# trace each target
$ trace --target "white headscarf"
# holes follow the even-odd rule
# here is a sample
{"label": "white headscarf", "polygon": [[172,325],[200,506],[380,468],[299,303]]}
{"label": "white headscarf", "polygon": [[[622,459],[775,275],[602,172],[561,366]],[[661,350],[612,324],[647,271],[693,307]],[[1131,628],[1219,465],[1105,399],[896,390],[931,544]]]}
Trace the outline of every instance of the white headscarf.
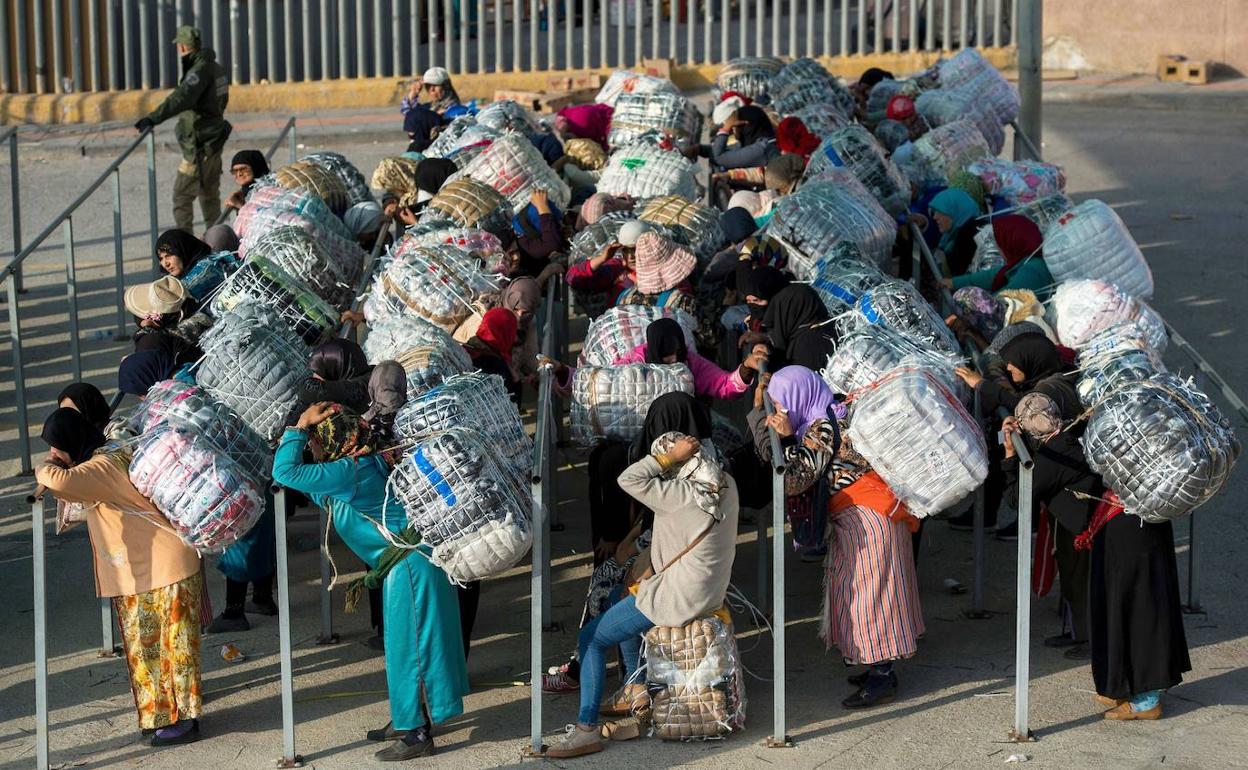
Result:
{"label": "white headscarf", "polygon": [[[722,459],[715,445],[708,439],[700,441],[699,451],[690,459],[670,471],[676,479],[690,483],[694,488],[694,494],[697,506],[718,521],[722,519],[724,514],[720,507],[721,494],[726,482]],[[675,432],[668,432],[657,438],[651,445],[651,453],[655,455],[664,454],[671,450],[677,441],[687,436],[683,433]]]}

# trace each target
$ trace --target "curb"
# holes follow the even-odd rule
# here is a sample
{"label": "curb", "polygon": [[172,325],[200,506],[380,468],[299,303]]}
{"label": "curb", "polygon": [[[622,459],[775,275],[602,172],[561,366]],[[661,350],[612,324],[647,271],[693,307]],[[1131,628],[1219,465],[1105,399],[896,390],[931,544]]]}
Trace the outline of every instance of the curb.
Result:
{"label": "curb", "polygon": [[1173,92],[1155,92],[1059,89],[1044,92],[1043,103],[1070,104],[1104,107],[1125,107],[1169,111],[1192,110],[1213,110],[1248,114],[1248,90],[1240,90]]}

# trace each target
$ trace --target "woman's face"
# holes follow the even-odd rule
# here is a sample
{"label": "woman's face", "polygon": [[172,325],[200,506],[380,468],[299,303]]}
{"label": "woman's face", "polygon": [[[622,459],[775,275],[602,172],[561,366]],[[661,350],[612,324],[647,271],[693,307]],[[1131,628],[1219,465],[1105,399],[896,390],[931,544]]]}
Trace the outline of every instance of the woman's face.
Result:
{"label": "woman's face", "polygon": [[231,173],[236,181],[241,187],[251,183],[255,180],[255,176],[254,171],[251,166],[244,164],[236,164],[231,167]]}
{"label": "woman's face", "polygon": [[1007,363],[1007,370],[1013,383],[1020,384],[1026,380],[1026,374],[1021,370],[1011,363]]}
{"label": "woman's face", "polygon": [[678,363],[679,359],[679,353],[672,353],[662,358],[662,362],[665,364],[673,364]]}
{"label": "woman's face", "polygon": [[953,227],[953,219],[948,215],[938,211],[933,210],[931,213],[934,220],[935,221],[940,232],[947,232]]}
{"label": "woman's face", "polygon": [[171,253],[162,251],[158,255],[161,267],[169,274],[177,278],[183,277],[184,272],[184,264],[182,258]]}
{"label": "woman's face", "polygon": [[425,89],[433,101],[438,101],[444,98],[446,94],[446,90],[444,85],[426,84]]}
{"label": "woman's face", "polygon": [[519,328],[527,328],[527,323],[531,320],[533,316],[532,312],[525,308],[521,307],[513,308],[513,312],[516,316]]}
{"label": "woman's face", "polygon": [[627,270],[631,272],[635,270],[636,266],[636,262],[635,249],[632,247],[622,247],[620,251],[620,257],[623,264]]}
{"label": "woman's face", "polygon": [[70,398],[66,397],[59,401],[58,406],[62,408],[68,408],[73,409],[76,411],[80,411],[77,406]]}

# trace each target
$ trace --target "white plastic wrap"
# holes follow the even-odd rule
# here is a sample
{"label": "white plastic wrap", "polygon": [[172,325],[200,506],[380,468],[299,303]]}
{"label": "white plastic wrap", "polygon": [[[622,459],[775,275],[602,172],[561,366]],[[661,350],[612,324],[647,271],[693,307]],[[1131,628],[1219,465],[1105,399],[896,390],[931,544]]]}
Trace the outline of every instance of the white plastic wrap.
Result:
{"label": "white plastic wrap", "polygon": [[1031,220],[1041,229],[1042,233],[1047,232],[1050,225],[1075,206],[1073,201],[1063,193],[1052,194],[1018,206],[1009,213],[1015,213],[1026,217]]}
{"label": "white plastic wrap", "polygon": [[675,139],[697,141],[701,134],[702,117],[691,101],[679,94],[658,92],[642,94],[637,93],[621,95],[615,104],[607,143],[611,149],[629,146],[651,131],[657,131],[663,134],[671,134]]}
{"label": "white plastic wrap", "polygon": [[497,575],[514,565],[528,552],[532,538],[528,514],[530,502],[500,463],[488,437],[467,429],[457,427],[429,436],[406,453],[391,477],[397,497],[406,510],[409,524],[419,531],[422,542],[432,548],[431,562],[443,569],[452,580],[461,584]]}
{"label": "white plastic wrap", "polygon": [[469,177],[485,183],[508,199],[515,213],[529,206],[531,192],[536,189],[545,190],[549,195],[551,204],[562,210],[567,209],[571,194],[569,188],[547,163],[541,154],[524,134],[508,133],[494,141],[451,178]]}
{"label": "white plastic wrap", "polygon": [[1079,353],[1079,377],[1077,389],[1081,402],[1087,407],[1094,406],[1110,393],[1129,383],[1150,379],[1166,370],[1160,356],[1138,333],[1138,327],[1129,323],[1110,327],[1094,337],[1088,347]]}
{"label": "white plastic wrap", "polygon": [[403,314],[379,319],[368,319],[368,330],[362,346],[369,363],[373,365],[388,360],[394,360],[403,353],[421,346],[454,347],[459,346],[447,331],[418,315]]}
{"label": "white plastic wrap", "polygon": [[412,348],[396,356],[394,360],[403,367],[407,380],[407,390],[409,399],[415,399],[453,376],[466,373],[472,370],[472,362],[464,349],[458,344],[446,345],[423,345]]}
{"label": "white plastic wrap", "polygon": [[479,260],[453,246],[417,246],[405,239],[394,249],[364,303],[364,311],[367,318],[385,318],[401,314],[418,315],[448,331],[452,331],[474,311],[475,305],[498,291],[497,278],[484,272]]}
{"label": "white plastic wrap", "polygon": [[[568,267],[590,259],[616,240],[619,231],[627,219],[611,217],[605,217],[587,226],[575,235],[570,242],[568,258]],[[574,305],[578,311],[591,319],[598,318],[613,302],[616,295],[603,291],[588,291],[583,289],[571,288]]]}
{"label": "white plastic wrap", "polygon": [[882,325],[922,346],[953,353],[960,351],[956,339],[941,317],[909,282],[891,279],[865,292],[860,296],[854,311],[838,318],[836,324],[840,334],[847,334],[866,325]]}
{"label": "white plastic wrap", "polygon": [[460,227],[482,229],[498,236],[512,231],[512,211],[510,201],[486,183],[469,177],[448,180],[429,203],[420,220],[421,224],[432,224],[441,220],[447,220]]}
{"label": "white plastic wrap", "polygon": [[931,126],[936,127],[960,120],[968,121],[974,124],[990,150],[994,154],[998,153],[1004,148],[1005,134],[1003,126],[993,112],[980,108],[975,104],[976,98],[974,94],[937,89],[924,92],[915,99],[915,108],[921,118]]}
{"label": "white plastic wrap", "polygon": [[500,100],[491,103],[479,111],[475,118],[477,123],[501,134],[509,130],[527,134],[537,133],[538,129],[529,112],[524,106],[512,100]]}
{"label": "white plastic wrap", "polygon": [[1127,294],[1119,286],[1098,280],[1075,280],[1059,284],[1050,302],[1049,313],[1052,317],[1054,330],[1062,344],[1077,350],[1083,348],[1100,333],[1113,326],[1138,321],[1142,335],[1158,353],[1164,352],[1167,337],[1163,322],[1158,314],[1144,303]]}
{"label": "white plastic wrap", "polygon": [[822,138],[839,129],[852,124],[850,120],[837,105],[825,103],[812,103],[802,107],[792,114],[800,120],[813,135]]}
{"label": "white plastic wrap", "polygon": [[1019,95],[1016,90],[996,68],[985,59],[975,48],[964,48],[956,55],[939,63],[937,69],[941,90],[958,92],[973,95],[976,107],[992,113],[1000,126],[1018,118],[1020,107]]}
{"label": "white plastic wrap", "polygon": [[999,269],[1004,266],[1004,257],[995,239],[995,235],[991,224],[981,226],[977,231],[974,238],[976,245],[976,252],[971,262],[968,272],[973,272],[993,268]]}
{"label": "white plastic wrap", "polygon": [[280,267],[288,274],[302,281],[319,296],[338,310],[345,309],[354,298],[354,285],[360,274],[366,254],[360,249],[356,249],[346,264],[325,249],[304,229],[293,226],[280,226],[269,230],[253,242],[248,252],[250,259],[259,256]]}
{"label": "white plastic wrap", "polygon": [[852,124],[828,134],[812,156],[806,171],[807,176],[814,177],[829,167],[847,167],[887,212],[895,216],[906,211],[910,200],[910,187],[908,181],[897,167],[889,160],[879,142],[862,125]]}
{"label": "white plastic wrap", "polygon": [[695,350],[694,333],[697,327],[697,320],[685,312],[641,305],[626,305],[611,307],[591,322],[586,333],[577,366],[592,366],[609,367],[614,365],[615,360],[628,354],[646,342],[646,331],[651,322],[661,318],[675,318],[685,333],[687,350]]}
{"label": "white plastic wrap", "polygon": [[423,153],[425,157],[453,158],[466,147],[492,141],[501,136],[501,132],[485,125],[479,124],[475,118],[469,115],[461,115],[442,128],[438,135]]}
{"label": "white plastic wrap", "polygon": [[499,237],[491,232],[476,227],[449,227],[424,233],[408,235],[414,246],[453,246],[479,259],[485,272],[499,275],[507,273],[510,267],[510,261]]}
{"label": "white plastic wrap", "polygon": [[679,94],[679,89],[669,80],[629,71],[617,70],[611,74],[594,99],[598,103],[605,103],[615,107],[619,98],[626,94],[666,93]]}
{"label": "white plastic wrap", "polygon": [[683,627],[654,627],[645,634],[646,683],[651,699],[651,717],[653,734],[662,739],[683,741],[718,739],[744,727],[746,706],[744,672],[732,625],[715,616],[698,619]]}
{"label": "white plastic wrap", "polygon": [[640,206],[639,219],[648,223],[666,226],[676,231],[679,235],[678,242],[688,246],[703,264],[716,254],[722,244],[724,236],[720,224],[720,212],[712,207],[674,195],[652,199]]}
{"label": "white plastic wrap", "polygon": [[959,401],[932,372],[922,369],[897,369],[860,394],[851,404],[849,433],[855,449],[866,459],[913,514],[921,518],[939,513],[973,492],[987,476],[987,448],[981,430]]}
{"label": "white plastic wrap", "polygon": [[818,263],[816,277],[810,284],[820,296],[831,315],[836,316],[854,309],[863,293],[886,282],[890,278],[873,264],[854,256],[857,252],[856,248],[845,243],[837,246],[848,245],[850,248],[835,248],[833,253],[842,252],[834,256],[827,256]]}
{"label": "white plastic wrap", "polygon": [[213,315],[219,316],[244,303],[255,303],[263,305],[275,313],[308,344],[315,344],[328,335],[337,325],[340,313],[308,287],[257,252],[249,256],[245,262],[221,284],[211,303]]}
{"label": "white plastic wrap", "polygon": [[272,176],[277,184],[290,190],[308,192],[322,199],[335,215],[341,216],[349,206],[348,190],[344,182],[336,173],[312,161],[302,160],[277,169]]}
{"label": "white plastic wrap", "polygon": [[640,433],[650,404],[659,396],[674,392],[694,393],[693,377],[688,367],[683,364],[660,365],[633,364],[611,367],[581,366],[573,375],[570,429],[574,441],[586,445],[591,445],[603,439],[630,441]]}
{"label": "white plastic wrap", "polygon": [[1141,251],[1117,213],[1104,202],[1093,199],[1079,204],[1052,223],[1045,232],[1043,251],[1046,265],[1057,283],[1080,279],[1098,279],[1114,284],[1132,296],[1148,299],[1152,297],[1154,286],[1153,276]]}
{"label": "white plastic wrap", "polygon": [[785,62],[775,57],[743,56],[731,59],[722,66],[716,78],[714,91],[717,98],[728,92],[734,92],[753,100],[767,93],[769,82],[783,67]]}
{"label": "white plastic wrap", "polygon": [[896,225],[893,219],[851,174],[842,170],[842,178],[837,182],[824,181],[809,183],[796,192],[779,200],[765,232],[798,250],[799,254],[789,253],[789,268],[799,280],[812,280],[819,260],[839,242],[845,241],[857,246],[865,259],[882,265],[888,260],[896,234]]}
{"label": "white plastic wrap", "polygon": [[1192,383],[1165,372],[1144,380],[1132,381],[1114,390],[1097,402],[1082,440],[1089,466],[1103,477],[1105,484],[1121,497],[1125,511],[1153,524],[1168,521],[1190,512],[1212,498],[1225,483],[1242,448],[1232,427],[1206,395]]}
{"label": "white plastic wrap", "polygon": [[1066,182],[1064,171],[1060,166],[1039,161],[1023,160],[1012,161],[998,158],[992,158],[974,162],[965,169],[980,179],[989,194],[1003,199],[1013,207],[1047,197],[1064,193]]}
{"label": "white plastic wrap", "polygon": [[827,365],[820,373],[825,382],[836,392],[847,394],[866,388],[896,368],[903,366],[928,370],[936,376],[948,391],[956,395],[964,404],[969,393],[961,379],[955,374],[954,368],[965,363],[954,354],[940,352],[919,345],[883,326],[865,326],[841,338]]}
{"label": "white plastic wrap", "polygon": [[924,171],[925,178],[947,181],[950,176],[979,160],[992,157],[992,153],[980,130],[970,121],[958,120],[933,129],[914,142],[914,159]]}
{"label": "white plastic wrap", "polygon": [[770,80],[768,88],[772,106],[778,114],[789,115],[810,104],[825,103],[833,106],[843,115],[847,117],[853,114],[855,106],[855,98],[839,81],[814,59],[802,57],[788,64]]}
{"label": "white plastic wrap", "polygon": [[638,200],[670,195],[675,195],[693,200],[698,198],[697,166],[686,159],[678,152],[663,150],[648,144],[637,144],[614,150],[598,182],[597,192],[613,195],[626,195]]}

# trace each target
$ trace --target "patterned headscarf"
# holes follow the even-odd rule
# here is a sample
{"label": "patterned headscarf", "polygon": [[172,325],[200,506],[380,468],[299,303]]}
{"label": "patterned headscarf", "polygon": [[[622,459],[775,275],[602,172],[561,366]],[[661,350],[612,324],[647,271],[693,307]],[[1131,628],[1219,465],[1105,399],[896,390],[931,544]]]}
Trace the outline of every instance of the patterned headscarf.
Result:
{"label": "patterned headscarf", "polygon": [[360,416],[344,411],[340,411],[315,426],[312,430],[310,440],[324,453],[325,461],[330,462],[357,454],[362,450],[368,453],[371,434]]}
{"label": "patterned headscarf", "polygon": [[981,179],[977,176],[965,170],[960,170],[949,176],[948,188],[964,191],[977,205],[979,213],[984,213],[986,209],[986,192]]}
{"label": "patterned headscarf", "polygon": [[[700,440],[699,450],[694,456],[669,472],[675,478],[690,483],[694,490],[694,497],[697,507],[718,521],[722,519],[724,514],[720,507],[721,495],[726,483],[723,461],[715,445],[709,440]],[[662,435],[653,442],[650,448],[651,453],[657,456],[669,452],[678,440],[685,438],[686,434],[678,432],[669,432]]]}
{"label": "patterned headscarf", "polygon": [[689,251],[653,232],[645,232],[638,238],[635,249],[636,259],[636,286],[638,291],[645,294],[658,294],[676,287],[692,273],[697,263],[696,257]]}
{"label": "patterned headscarf", "polygon": [[991,293],[979,287],[964,287],[954,292],[953,299],[958,308],[957,315],[969,324],[988,341],[992,341],[1005,325],[1006,304]]}
{"label": "patterned headscarf", "polygon": [[1059,406],[1050,396],[1038,391],[1033,391],[1024,395],[1015,407],[1014,414],[1025,434],[1036,441],[1044,442],[1062,430],[1063,422]]}

